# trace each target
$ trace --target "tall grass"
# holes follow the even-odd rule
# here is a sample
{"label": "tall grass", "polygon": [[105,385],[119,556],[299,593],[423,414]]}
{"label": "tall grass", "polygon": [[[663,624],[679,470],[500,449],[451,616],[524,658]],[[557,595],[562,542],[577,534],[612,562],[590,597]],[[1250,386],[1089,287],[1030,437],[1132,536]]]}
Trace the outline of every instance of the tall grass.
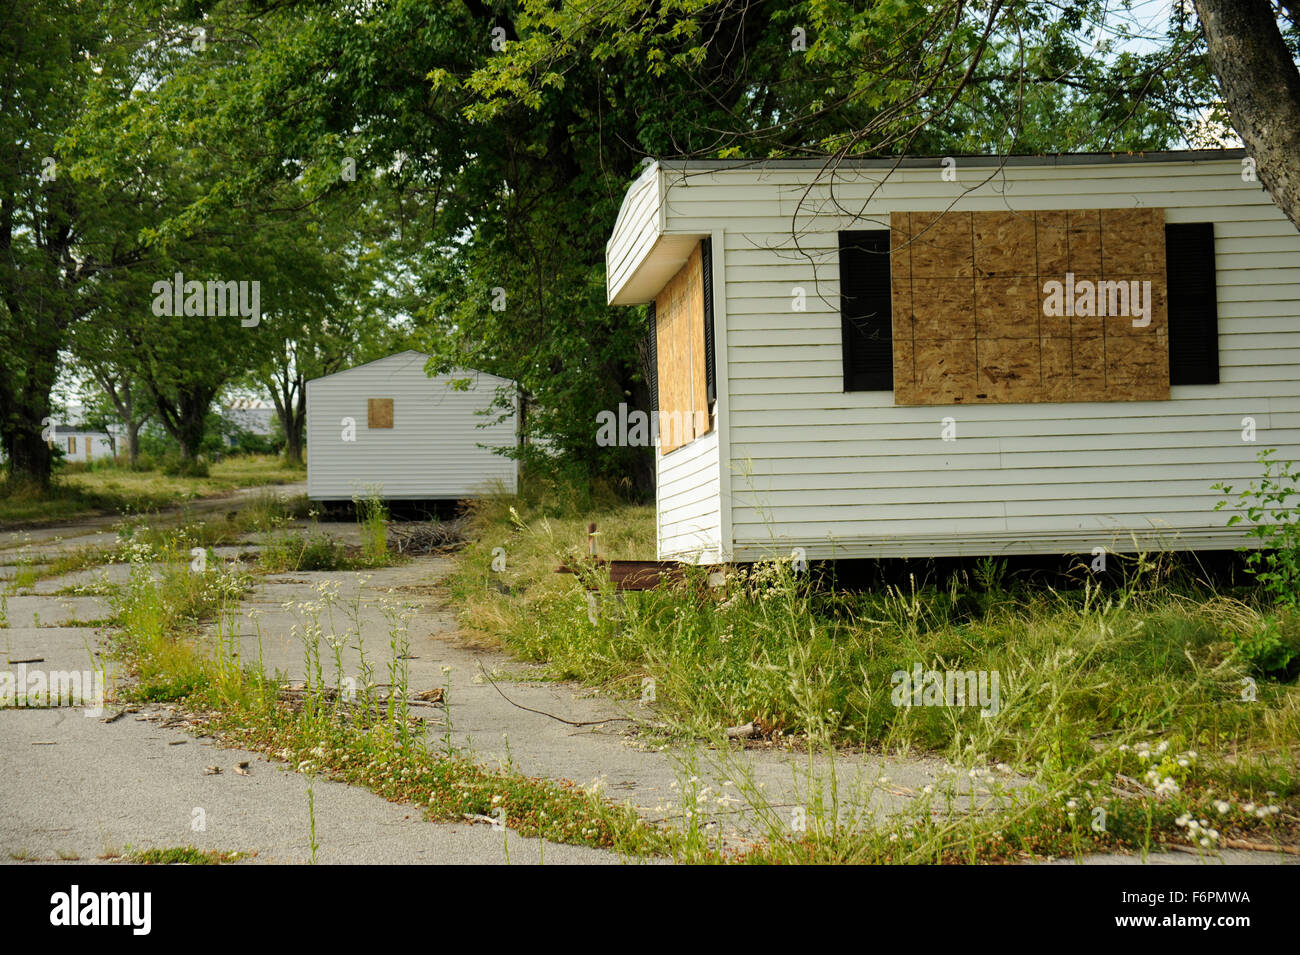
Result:
{"label": "tall grass", "polygon": [[32,525],[67,520],[95,513],[115,514],[153,510],[226,492],[234,488],[288,483],[302,480],[302,471],[287,466],[275,455],[237,455],[213,465],[208,476],[168,475],[157,469],[133,470],[113,462],[66,465],[47,489],[0,480],[0,527]]}
{"label": "tall grass", "polygon": [[[1176,576],[1164,561],[1134,558],[1120,585],[1104,587],[1086,577],[1070,588],[1032,587],[1009,580],[991,563],[971,576],[849,592],[814,584],[785,561],[734,572],[714,588],[700,569],[678,587],[616,596],[584,560],[588,520],[596,521],[603,556],[644,557],[652,545],[653,512],[587,496],[582,507],[495,498],[474,505],[474,542],[463,552],[451,586],[480,637],[623,697],[639,696],[644,677],[654,679],[656,720],[682,741],[705,740],[724,763],[732,757],[721,730],[747,721],[808,755],[796,805],[807,812],[804,829],[791,827],[789,804],[773,805],[737,762],[723,768],[763,828],[763,841],[743,851],[723,844],[699,807],[714,797],[690,770],[682,777],[682,828],[659,832],[587,791],[479,768],[445,738],[440,752],[413,728],[405,702],[405,623],[401,607],[388,606],[387,661],[364,648],[356,706],[344,705],[341,641],[361,634],[358,603],[336,625],[330,588],[301,612],[308,688],[298,704],[287,702],[259,666],[240,658],[234,620],[219,625],[213,645],[198,639],[196,621],[234,600],[245,582],[227,571],[212,579],[186,571],[191,537],[135,541],[130,581],[116,600],[123,649],[149,699],[189,697],[227,738],[314,771],[362,783],[391,798],[421,802],[433,818],[486,817],[502,805],[517,832],[637,852],[672,852],[680,860],[954,862],[1119,850],[1148,852],[1170,841],[1209,851],[1241,839],[1252,845],[1294,839],[1299,798],[1300,695],[1292,675],[1259,673],[1240,641],[1262,627],[1295,641],[1296,619],[1247,593],[1218,593]],[[953,778],[914,796],[899,812],[875,814],[875,799],[892,791],[884,778],[851,793],[835,773],[837,749],[946,756]],[[925,669],[997,672],[1002,697],[995,715],[961,705],[897,706],[892,692],[895,674],[919,664]],[[579,577],[553,572],[560,561],[583,568]],[[599,591],[594,620],[583,584]]]}
{"label": "tall grass", "polygon": [[133,693],[140,699],[167,700],[182,698],[209,686],[219,674],[219,661],[200,647],[199,622],[239,596],[249,583],[247,577],[216,563],[201,572],[192,568],[191,552],[196,540],[180,531],[174,536],[156,545],[140,539],[128,544],[130,572],[127,584],[112,591],[109,598],[115,624],[121,629],[116,639],[116,649],[139,678]]}
{"label": "tall grass", "polygon": [[[700,571],[683,586],[644,593],[601,593],[594,624],[580,581],[553,572],[556,564],[583,552],[587,516],[594,517],[603,533],[601,551],[610,556],[652,556],[653,515],[648,508],[622,508],[595,515],[516,517],[488,502],[477,513],[473,544],[464,551],[451,587],[464,606],[462,622],[526,659],[547,662],[556,676],[576,678],[629,698],[639,693],[643,677],[656,683],[656,714],[684,738],[713,738],[724,728],[754,721],[770,737],[826,740],[888,752],[931,753],[1027,766],[1070,766],[1094,753],[1099,741],[1125,734],[1173,737],[1205,748],[1233,752],[1292,749],[1300,739],[1300,701],[1293,674],[1260,674],[1240,648],[1248,636],[1266,630],[1300,647],[1300,620],[1285,607],[1271,608],[1179,580],[1164,562],[1136,557],[1120,586],[1106,588],[1086,576],[1068,590],[1005,583],[987,568],[978,580],[953,578],[939,585],[916,582],[858,593],[815,588],[785,560],[731,573],[721,588],[709,588]],[[919,664],[926,670],[996,672],[1002,696],[998,713],[990,717],[974,706],[897,706],[893,700],[894,676]],[[505,574],[490,569],[494,547],[508,553]],[[1253,703],[1242,696],[1252,686]]]}

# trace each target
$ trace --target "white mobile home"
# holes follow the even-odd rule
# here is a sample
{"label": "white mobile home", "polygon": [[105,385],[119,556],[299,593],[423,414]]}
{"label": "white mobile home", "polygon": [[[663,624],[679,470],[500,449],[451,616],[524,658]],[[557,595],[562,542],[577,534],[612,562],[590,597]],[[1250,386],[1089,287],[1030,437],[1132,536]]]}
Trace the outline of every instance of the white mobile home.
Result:
{"label": "white mobile home", "polygon": [[489,409],[499,388],[515,390],[512,381],[467,369],[430,377],[424,371],[428,356],[415,351],[406,351],[307,382],[307,438],[308,498],[322,501],[347,501],[374,488],[381,497],[392,500],[459,499],[501,488],[515,494],[517,487],[517,462],[495,450],[516,446],[516,409],[504,418]]}
{"label": "white mobile home", "polygon": [[657,454],[658,556],[701,561],[751,560],[801,547],[809,559],[1093,552],[1151,546],[1185,549],[1233,547],[1245,542],[1240,528],[1226,529],[1215,482],[1243,485],[1259,475],[1258,450],[1274,446],[1283,460],[1300,457],[1300,234],[1274,204],[1240,150],[1126,155],[845,161],[694,161],[652,164],[630,187],[607,247],[608,302],[619,305],[651,304],[652,392],[660,414]]}
{"label": "white mobile home", "polygon": [[63,449],[65,461],[88,462],[114,456],[114,438],[105,432],[92,430],[73,425],[58,425],[54,430],[51,445]]}

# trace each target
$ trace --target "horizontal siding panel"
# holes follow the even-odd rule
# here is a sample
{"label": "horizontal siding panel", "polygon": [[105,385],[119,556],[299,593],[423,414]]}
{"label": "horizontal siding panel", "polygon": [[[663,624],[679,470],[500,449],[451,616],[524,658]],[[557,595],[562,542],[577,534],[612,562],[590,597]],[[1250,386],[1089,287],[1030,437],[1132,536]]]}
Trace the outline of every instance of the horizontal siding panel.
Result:
{"label": "horizontal siding panel", "polygon": [[[1090,476],[1084,469],[1052,475],[1048,468],[1035,472],[1012,469],[964,473],[962,482],[943,483],[933,479],[917,484],[887,486],[873,479],[871,487],[827,488],[823,481],[816,485],[815,506],[828,508],[850,506],[891,507],[916,504],[943,508],[949,503],[1003,502],[1006,497],[1006,488],[1020,474],[1025,484],[1017,489],[1017,507],[1023,502],[1052,502],[1058,507],[1062,501],[1078,501],[1070,509],[1076,513],[1102,513],[1121,505],[1128,511],[1134,507],[1143,512],[1148,482],[1158,482],[1163,500],[1194,498],[1212,504],[1224,496],[1211,488],[1216,479],[1203,475],[1178,479],[1150,468],[1142,478],[1121,479],[1115,472],[1122,468],[1094,468]],[[810,502],[811,487],[779,489],[764,488],[756,481],[755,491],[736,489],[732,492],[737,507],[766,507],[792,509]],[[1096,506],[1096,511],[1079,510],[1080,506]],[[1238,468],[1239,476],[1247,476],[1247,467]],[[1094,475],[1095,481],[1080,480]]]}
{"label": "horizontal siding panel", "polygon": [[[914,506],[860,508],[842,507],[825,508],[809,507],[781,511],[780,532],[796,538],[822,539],[866,537],[904,533],[962,533],[1043,530],[1049,526],[1041,519],[1045,516],[1057,517],[1049,527],[1053,532],[1072,531],[1121,532],[1129,528],[1208,529],[1225,528],[1224,516],[1197,510],[1154,512],[1136,507],[1129,509],[1087,509],[1066,517],[1030,502],[1012,515],[1003,514],[1002,506],[983,503],[956,503],[947,508]],[[756,541],[772,535],[763,532],[770,526],[756,510],[738,506],[735,510],[735,535],[737,540]]]}
{"label": "horizontal siding panel", "polygon": [[[1300,434],[1294,427],[1295,416],[1248,409],[1242,413],[1219,418],[1209,416],[1172,418],[1164,427],[1148,418],[1084,418],[999,419],[987,416],[982,419],[965,419],[955,412],[956,440],[943,441],[942,420],[937,414],[918,419],[910,416],[906,422],[860,421],[870,414],[854,415],[858,422],[831,426],[777,424],[768,420],[770,416],[737,412],[732,434],[736,447],[762,448],[764,455],[786,445],[797,449],[824,431],[829,441],[860,444],[864,454],[874,444],[891,451],[900,442],[937,442],[954,446],[969,442],[1001,442],[1000,449],[1012,451],[1058,439],[1079,439],[1081,448],[1085,440],[1112,437],[1122,441],[1136,440],[1139,444],[1145,437],[1168,436],[1170,444],[1153,446],[1242,446],[1251,444],[1242,440],[1243,418],[1252,418],[1256,435],[1262,432],[1277,438],[1293,439]],[[928,446],[929,453],[964,453],[942,451]]]}
{"label": "horizontal siding panel", "polygon": [[800,546],[809,560],[864,558],[924,558],[936,555],[964,556],[1057,555],[1090,555],[1093,547],[1102,546],[1112,553],[1132,553],[1135,547],[1149,551],[1167,549],[1227,549],[1254,544],[1235,529],[1185,529],[1148,528],[1113,532],[1055,531],[1045,534],[994,532],[967,534],[939,531],[931,534],[913,533],[906,536],[881,534],[853,539],[803,539],[784,537],[773,544],[769,536],[734,543],[735,559],[740,561],[759,560],[788,555],[793,546]]}
{"label": "horizontal siding panel", "polygon": [[[1008,484],[1024,484],[1024,490],[1045,494],[1056,493],[1056,487],[1073,486],[1076,494],[1108,493],[1107,489],[1129,482],[1161,482],[1162,490],[1167,482],[1193,482],[1197,493],[1204,494],[1213,483],[1254,479],[1259,475],[1258,465],[1252,456],[1248,461],[1211,463],[1114,464],[1091,468],[1077,467],[1000,468],[995,465],[963,470],[959,487],[983,493],[983,489],[993,489],[1002,496]],[[737,501],[744,501],[747,495],[765,495],[769,493],[820,492],[836,490],[852,490],[868,500],[880,492],[898,489],[945,489],[954,487],[953,475],[945,469],[919,473],[909,469],[871,471],[869,487],[863,488],[863,475],[861,469],[847,469],[836,472],[828,471],[815,475],[800,473],[775,473],[750,476],[732,490]]]}
{"label": "horizontal siding panel", "polygon": [[712,493],[702,494],[692,500],[674,496],[673,502],[663,508],[661,515],[662,525],[670,536],[675,536],[677,528],[686,523],[699,524],[704,521],[711,526],[715,526],[720,508],[715,488]]}
{"label": "horizontal siding panel", "polygon": [[[1194,447],[1218,444],[1240,448],[1241,442],[1231,442],[1231,435],[1207,434],[1204,440],[1197,440],[1197,432],[1176,433],[1102,434],[979,437],[966,435],[948,443],[936,438],[908,438],[856,439],[838,436],[829,441],[805,440],[772,441],[746,440],[743,433],[761,429],[737,429],[732,444],[738,456],[745,452],[752,458],[769,457],[777,446],[786,455],[803,456],[814,462],[819,456],[818,447],[830,442],[841,448],[825,448],[828,457],[840,450],[856,449],[856,453],[864,456],[894,454],[925,456],[999,452],[1003,454],[1021,452],[1115,451]],[[1285,438],[1288,445],[1300,444],[1300,434],[1273,435],[1276,440]],[[940,451],[938,445],[948,445]]]}
{"label": "horizontal siding panel", "polygon": [[[801,202],[799,195],[782,195],[769,217],[784,218],[787,231],[797,210],[798,220],[815,220],[818,227],[830,221],[850,221],[853,217],[843,210],[851,207],[860,220],[888,223],[888,212],[898,209],[909,211],[1005,211],[1010,203],[1015,211],[1050,210],[1074,208],[1135,208],[1134,193],[1141,192],[1142,206],[1167,208],[1166,221],[1174,221],[1179,214],[1202,207],[1234,208],[1245,219],[1264,218],[1250,209],[1267,209],[1273,206],[1266,196],[1261,203],[1256,192],[1245,198],[1241,190],[1218,180],[1203,179],[1190,195],[1170,188],[1163,181],[1134,179],[1109,183],[1117,188],[1107,190],[1100,184],[1095,192],[1063,191],[1060,182],[1041,182],[1042,188],[1021,190],[1002,196],[989,192],[981,195],[976,191],[959,198],[949,184],[939,182],[889,183],[874,191],[851,184],[836,187],[834,199],[812,199]],[[751,197],[723,198],[733,190],[729,185],[698,191],[699,197],[684,196],[685,190],[670,186],[665,204],[668,232],[687,233],[704,221],[727,219],[753,219],[758,209],[772,205],[772,196],[757,201]]]}
{"label": "horizontal siding panel", "polygon": [[[1261,414],[1281,414],[1300,410],[1300,386],[1294,395],[1262,398],[1253,393],[1234,395],[1225,391],[1222,385],[1175,386],[1170,402],[1053,404],[1039,403],[994,406],[997,414],[977,413],[991,406],[968,406],[963,412],[977,411],[974,420],[993,418],[1009,421],[1039,421],[1095,415],[1110,418],[1161,419],[1165,414],[1188,415],[1216,415],[1230,421],[1237,413],[1254,415],[1258,425]],[[885,401],[875,402],[864,400],[864,392],[842,392],[831,394],[769,393],[732,395],[731,408],[734,422],[744,415],[762,414],[762,421],[777,424],[856,424],[881,422],[881,410],[888,407],[900,423],[916,420],[939,420],[930,407],[893,407],[892,391],[878,393]]]}
{"label": "horizontal siding panel", "polygon": [[[810,475],[806,455],[784,454],[784,449],[773,448],[761,459],[765,474],[799,474],[808,476],[813,487],[817,477],[824,473],[860,472],[865,475],[915,472],[928,474],[938,471],[963,471],[960,480],[965,480],[967,471],[1010,470],[1053,467],[1075,468],[1090,471],[1104,471],[1108,464],[1100,461],[1095,452],[1089,450],[1000,453],[931,454],[926,457],[924,472],[917,470],[915,458],[893,454],[871,457],[855,453],[851,444],[845,443],[839,455],[828,455],[818,459],[816,473]],[[1254,462],[1258,449],[1274,446],[1280,442],[1269,442],[1264,444],[1220,445],[1184,448],[1166,448],[1129,452],[1113,462],[1124,466],[1161,467],[1167,464],[1198,464],[1207,467],[1207,474],[1217,474],[1218,466]],[[732,469],[739,470],[748,460],[742,456],[743,448],[735,448],[737,455]]]}
{"label": "horizontal siding panel", "polygon": [[719,559],[721,538],[720,481],[718,433],[717,428],[666,455],[656,451],[657,483],[657,554],[659,559],[685,559],[711,561]]}

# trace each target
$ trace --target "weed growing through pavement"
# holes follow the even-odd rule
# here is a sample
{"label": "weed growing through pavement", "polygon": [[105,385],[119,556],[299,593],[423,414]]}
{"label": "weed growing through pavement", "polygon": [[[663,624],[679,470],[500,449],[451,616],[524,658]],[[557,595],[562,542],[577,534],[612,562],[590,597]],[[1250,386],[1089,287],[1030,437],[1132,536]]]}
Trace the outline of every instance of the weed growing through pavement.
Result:
{"label": "weed growing through pavement", "polygon": [[317,864],[317,856],[319,845],[317,838],[316,817],[314,807],[314,779],[309,780],[307,792],[308,804],[309,828],[310,862],[311,866]]}
{"label": "weed growing through pavement", "polygon": [[118,861],[142,865],[214,865],[231,864],[249,857],[249,853],[237,851],[201,850],[191,846],[183,847],[139,849],[129,849],[119,856],[113,857]]}
{"label": "weed growing through pavement", "polygon": [[[429,746],[424,723],[412,716],[409,694],[409,610],[388,599],[379,607],[389,638],[388,682],[380,685],[361,637],[365,577],[359,579],[356,596],[345,601],[331,583],[315,599],[285,608],[298,611],[297,634],[303,641],[306,678],[300,688],[265,673],[261,656],[261,621],[251,617],[258,648],[257,662],[245,658],[238,601],[252,578],[218,563],[203,574],[190,572],[187,554],[193,538],[182,534],[161,542],[132,541],[129,579],[114,592],[114,650],[139,679],[132,693],[136,699],[183,701],[196,725],[233,745],[262,752],[302,771],[364,785],[389,799],[419,804],[431,820],[455,820],[486,815],[499,807],[512,831],[559,842],[612,849],[633,857],[666,852],[666,836],[643,822],[631,808],[616,806],[569,784],[529,778],[515,771],[488,771],[452,747],[449,724],[440,752]],[[339,676],[347,668],[344,652],[355,636],[359,672],[354,697]],[[320,645],[328,632],[335,681],[326,681]],[[204,618],[215,621],[206,638],[199,624]]]}
{"label": "weed growing through pavement", "polygon": [[388,557],[387,544],[387,526],[388,510],[381,496],[383,487],[368,484],[359,495],[354,495],[353,501],[361,531],[363,558],[374,566],[382,562]]}

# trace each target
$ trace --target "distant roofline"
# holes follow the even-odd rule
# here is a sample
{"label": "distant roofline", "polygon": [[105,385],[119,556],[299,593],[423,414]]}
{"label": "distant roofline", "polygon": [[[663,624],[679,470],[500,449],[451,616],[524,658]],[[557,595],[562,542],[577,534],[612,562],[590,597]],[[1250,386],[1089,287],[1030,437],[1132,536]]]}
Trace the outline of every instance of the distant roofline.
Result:
{"label": "distant roofline", "polygon": [[931,168],[945,158],[955,159],[963,166],[985,167],[1010,166],[1061,166],[1156,162],[1191,162],[1241,159],[1247,156],[1245,148],[1193,150],[1040,154],[1021,154],[1005,156],[973,155],[877,157],[759,159],[719,159],[657,160],[661,168],[672,171],[695,171],[755,168],[762,169],[884,168]]}
{"label": "distant roofline", "polygon": [[[308,384],[323,381],[350,374],[370,366],[410,356],[420,359],[427,363],[431,356],[427,353],[414,349],[405,349],[400,351],[309,380]],[[449,370],[442,375],[429,378],[431,382],[437,377],[476,377],[482,379],[494,379],[503,383],[516,384],[513,380],[477,369],[458,367]]]}

